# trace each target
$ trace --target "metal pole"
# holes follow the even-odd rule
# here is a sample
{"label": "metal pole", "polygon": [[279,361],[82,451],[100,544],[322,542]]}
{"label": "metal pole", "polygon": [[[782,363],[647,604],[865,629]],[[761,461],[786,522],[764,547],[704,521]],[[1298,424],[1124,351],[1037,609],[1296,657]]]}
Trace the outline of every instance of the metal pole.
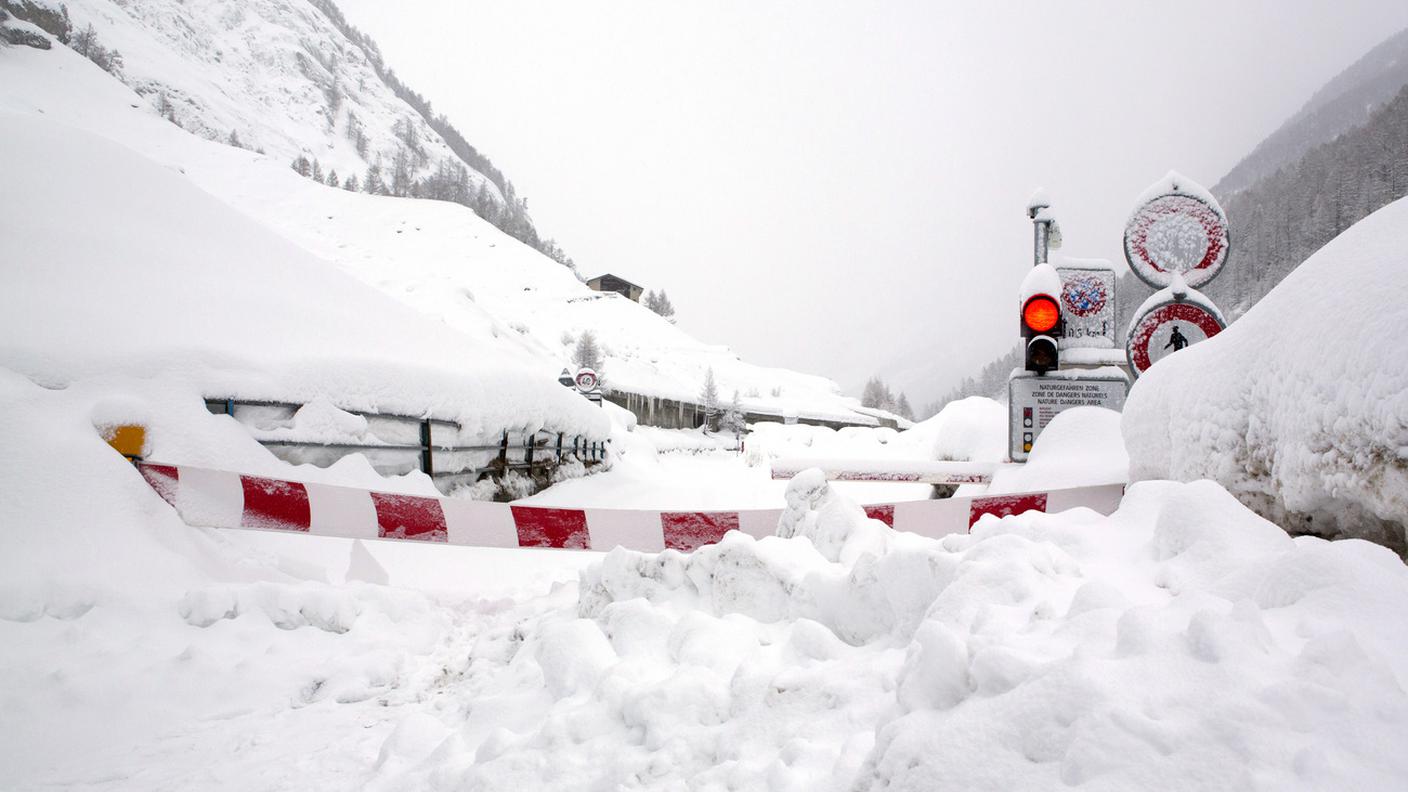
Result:
{"label": "metal pole", "polygon": [[1049,220],[1034,218],[1034,267],[1048,262]]}
{"label": "metal pole", "polygon": [[428,418],[421,422],[420,428],[421,452],[421,470],[427,475],[433,475],[434,470],[433,463],[433,455],[431,422]]}

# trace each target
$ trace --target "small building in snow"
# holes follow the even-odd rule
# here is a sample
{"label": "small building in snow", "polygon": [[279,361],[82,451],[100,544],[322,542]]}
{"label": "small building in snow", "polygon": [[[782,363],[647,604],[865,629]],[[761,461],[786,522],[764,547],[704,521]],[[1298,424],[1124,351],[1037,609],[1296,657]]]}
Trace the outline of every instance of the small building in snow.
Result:
{"label": "small building in snow", "polygon": [[606,273],[590,279],[586,282],[592,290],[600,292],[615,292],[634,301],[639,302],[644,291],[642,287],[612,274]]}

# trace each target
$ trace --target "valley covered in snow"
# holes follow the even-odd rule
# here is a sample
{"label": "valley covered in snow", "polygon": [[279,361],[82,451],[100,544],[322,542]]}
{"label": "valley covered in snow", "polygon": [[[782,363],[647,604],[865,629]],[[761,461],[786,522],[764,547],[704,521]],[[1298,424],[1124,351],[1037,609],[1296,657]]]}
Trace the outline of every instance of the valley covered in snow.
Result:
{"label": "valley covered in snow", "polygon": [[[80,2],[68,11],[125,55],[124,81],[64,46],[0,46],[0,558],[0,789],[149,790],[1054,790],[1400,790],[1408,781],[1408,570],[1402,558],[1408,497],[1408,358],[1383,327],[1404,325],[1407,198],[1388,205],[1336,238],[1226,331],[1159,364],[1133,385],[1124,414],[1090,406],[1064,411],[1041,433],[1026,465],[1008,462],[1008,405],[979,396],[950,402],[930,419],[891,428],[825,377],[749,363],[625,297],[590,290],[574,272],[456,202],[357,193],[314,182],[288,168],[290,154],[313,149],[339,170],[366,167],[319,85],[336,79],[378,145],[410,111],[314,2]],[[190,524],[103,436],[122,424],[146,427],[148,461],[423,498],[442,495],[425,471],[385,476],[360,452],[320,466],[280,460],[241,423],[207,408],[210,399],[302,404],[284,434],[337,442],[367,435],[365,412],[454,422],[464,443],[508,431],[576,435],[610,444],[603,465],[562,464],[542,490],[499,508],[708,512],[776,509],[776,523],[693,549],[482,547]],[[647,426],[621,406],[596,406],[556,380],[585,331],[601,343],[606,387],[653,399],[696,401],[707,371],[750,412],[858,423],[844,428],[760,421],[737,433]],[[993,469],[991,480],[959,486],[771,477],[772,463],[801,456],[871,465],[963,461]],[[917,532],[897,531],[864,507],[1042,493],[1040,508],[1009,508]],[[1047,494],[1099,484],[1123,494],[1115,508],[1048,508]],[[437,157],[454,153],[429,125],[415,127]],[[267,153],[209,139],[228,126]],[[189,113],[187,125],[170,123],[162,96]],[[13,17],[0,23],[47,41],[40,28]]]}

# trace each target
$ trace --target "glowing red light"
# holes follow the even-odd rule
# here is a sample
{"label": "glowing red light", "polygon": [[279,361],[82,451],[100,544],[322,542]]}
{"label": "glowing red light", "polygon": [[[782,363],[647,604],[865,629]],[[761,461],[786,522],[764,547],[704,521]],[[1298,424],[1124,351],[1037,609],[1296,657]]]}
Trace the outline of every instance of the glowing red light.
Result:
{"label": "glowing red light", "polygon": [[1031,330],[1037,333],[1045,333],[1051,331],[1058,324],[1060,317],[1059,307],[1055,299],[1048,295],[1039,294],[1028,299],[1023,308],[1022,319],[1025,325]]}

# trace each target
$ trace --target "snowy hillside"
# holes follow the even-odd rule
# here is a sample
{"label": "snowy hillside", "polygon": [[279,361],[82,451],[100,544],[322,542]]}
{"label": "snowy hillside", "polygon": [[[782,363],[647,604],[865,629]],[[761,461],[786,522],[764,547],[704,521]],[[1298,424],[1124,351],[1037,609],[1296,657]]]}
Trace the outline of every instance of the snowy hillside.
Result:
{"label": "snowy hillside", "polygon": [[1132,388],[1122,422],[1134,478],[1215,479],[1253,508],[1291,530],[1327,536],[1360,536],[1408,552],[1402,527],[1408,523],[1408,356],[1399,334],[1408,324],[1408,276],[1403,269],[1403,252],[1408,246],[1408,199],[1401,199],[1358,223],[1307,260],[1226,331],[1154,366]]}
{"label": "snowy hillside", "polygon": [[44,21],[48,29],[88,53],[157,108],[166,119],[200,136],[266,153],[284,162],[307,161],[306,176],[367,192],[452,200],[467,206],[510,235],[570,266],[571,262],[552,240],[541,237],[509,180],[422,97],[399,80],[372,40],[348,24],[333,0],[146,0],[136,3],[113,0],[15,0],[9,5],[18,15]]}
{"label": "snowy hillside", "polygon": [[108,138],[184,173],[193,183],[304,249],[438,322],[470,334],[516,335],[521,353],[551,381],[570,360],[572,345],[584,331],[592,330],[605,353],[605,384],[614,389],[689,401],[696,401],[707,369],[713,367],[724,400],[737,390],[745,407],[777,413],[791,412],[873,423],[875,419],[853,413],[857,400],[840,395],[837,385],[825,378],[747,364],[726,348],[701,343],[646,308],[618,296],[590,291],[567,269],[505,235],[466,208],[449,202],[390,198],[351,193],[301,179],[279,159],[198,139],[163,121],[155,109],[111,77],[62,47],[47,51],[17,48],[6,51],[0,65],[12,78],[0,83],[0,107],[24,114],[42,113],[48,118]]}
{"label": "snowy hillside", "polygon": [[1331,141],[1344,132],[1366,122],[1373,112],[1393,98],[1408,81],[1408,29],[1396,33],[1375,47],[1317,91],[1298,112],[1264,140],[1217,183],[1212,192],[1224,198],[1229,198],[1298,159],[1315,146]]}
{"label": "snowy hillside", "polygon": [[[456,160],[454,153],[422,117],[383,82],[360,47],[339,32],[319,8],[306,0],[257,0],[253,2],[149,0],[133,4],[108,0],[64,0],[76,29],[92,23],[104,45],[122,53],[122,79],[155,106],[168,101],[177,124],[196,134],[224,142],[234,133],[246,148],[263,150],[278,160],[289,161],[301,153],[319,159],[324,170],[360,176],[379,158],[386,168],[411,136],[425,149],[415,166],[416,176],[434,170],[440,161]],[[485,184],[501,202],[499,188],[475,171],[474,186]],[[363,140],[357,141],[348,124],[361,128]]]}

